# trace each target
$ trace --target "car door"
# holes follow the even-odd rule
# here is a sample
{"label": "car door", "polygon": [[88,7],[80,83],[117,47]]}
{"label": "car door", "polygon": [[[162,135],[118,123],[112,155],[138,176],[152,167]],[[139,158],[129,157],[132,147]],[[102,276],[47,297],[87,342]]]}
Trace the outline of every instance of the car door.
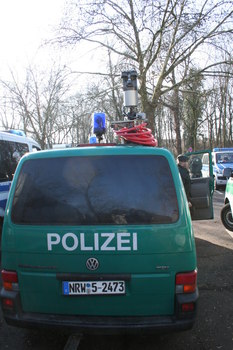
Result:
{"label": "car door", "polygon": [[192,205],[191,212],[192,220],[202,220],[213,219],[213,203],[214,181],[213,174],[212,159],[211,150],[204,150],[202,151],[193,152],[184,154],[189,157],[189,166],[191,181],[191,197]]}

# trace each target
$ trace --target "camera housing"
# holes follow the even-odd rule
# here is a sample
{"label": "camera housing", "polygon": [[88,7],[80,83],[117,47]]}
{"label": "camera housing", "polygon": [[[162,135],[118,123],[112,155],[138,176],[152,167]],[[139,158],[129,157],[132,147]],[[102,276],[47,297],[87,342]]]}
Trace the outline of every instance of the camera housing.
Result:
{"label": "camera housing", "polygon": [[136,118],[138,102],[138,98],[137,79],[137,72],[134,70],[129,70],[131,71],[126,71],[122,72],[121,78],[123,79],[123,83],[124,101],[124,106],[123,111],[126,116],[131,120]]}

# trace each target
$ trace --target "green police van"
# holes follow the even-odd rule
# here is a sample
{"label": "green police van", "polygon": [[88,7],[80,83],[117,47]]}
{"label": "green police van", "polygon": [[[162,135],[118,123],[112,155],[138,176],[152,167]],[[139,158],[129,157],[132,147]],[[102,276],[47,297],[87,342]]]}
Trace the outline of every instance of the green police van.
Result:
{"label": "green police van", "polygon": [[[186,196],[174,157],[168,150],[153,147],[122,145],[116,146],[95,145],[63,150],[42,151],[34,154],[28,154],[21,159],[14,177],[8,200],[2,235],[2,269],[1,273],[3,284],[0,295],[4,318],[8,324],[25,327],[42,326],[60,327],[85,333],[90,332],[121,332],[156,330],[182,330],[191,328],[195,319],[198,295],[197,278],[197,265],[194,234]],[[193,219],[209,219],[213,217],[211,182],[211,177],[192,179],[193,211]]]}

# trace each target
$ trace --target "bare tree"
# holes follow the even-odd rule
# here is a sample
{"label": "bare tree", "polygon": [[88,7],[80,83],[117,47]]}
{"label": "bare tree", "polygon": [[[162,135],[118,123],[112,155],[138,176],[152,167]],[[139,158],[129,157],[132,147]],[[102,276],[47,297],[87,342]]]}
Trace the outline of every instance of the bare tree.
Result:
{"label": "bare tree", "polygon": [[226,147],[227,146],[232,145],[232,134],[233,130],[232,119],[233,115],[232,102],[233,98],[232,94],[233,90],[232,80],[227,76],[220,77],[216,77],[214,80],[214,89],[213,89],[215,101],[215,125],[214,129],[217,131],[215,133],[216,141],[215,141],[218,146]]}
{"label": "bare tree", "polygon": [[3,81],[1,82],[4,87],[6,92],[5,99],[8,103],[7,107],[9,111],[12,110],[16,113],[21,126],[25,132],[31,134],[41,145],[42,149],[51,144],[54,133],[61,129],[61,123],[58,119],[60,104],[65,97],[69,87],[66,80],[67,76],[67,71],[63,68],[52,69],[49,73],[45,72],[43,73],[31,68],[28,68],[26,78],[24,83],[19,83],[15,77],[15,76],[12,72],[12,82],[7,82]]}
{"label": "bare tree", "polygon": [[233,96],[233,86],[232,81],[231,74],[227,74],[227,70],[232,70],[232,67],[219,67],[219,76],[209,79],[208,84],[208,90],[206,90],[206,95],[204,108],[205,132],[206,141],[207,141],[210,148],[217,147],[221,147],[232,146],[233,138],[233,124],[232,120],[233,116],[233,110],[232,106]]}
{"label": "bare tree", "polygon": [[66,100],[62,106],[62,115],[67,117],[69,121],[69,127],[63,129],[66,130],[66,137],[73,146],[77,146],[78,144],[87,143],[89,142],[89,138],[91,134],[92,123],[91,116],[93,110],[93,100],[89,96],[90,93],[80,93],[70,97],[66,99]]}
{"label": "bare tree", "polygon": [[191,146],[193,150],[197,150],[197,143],[198,131],[200,126],[203,122],[203,104],[204,104],[203,100],[205,96],[203,89],[203,76],[195,74],[194,70],[192,68],[189,73],[193,78],[185,85],[185,89],[183,93],[183,112],[184,134],[184,138],[186,149]]}
{"label": "bare tree", "polygon": [[[114,54],[122,58],[123,63],[119,68],[124,69],[134,67],[139,71],[140,86],[139,91],[141,98],[142,109],[146,113],[149,120],[149,125],[154,133],[155,125],[155,112],[160,100],[163,95],[180,86],[189,78],[184,74],[179,75],[175,84],[171,84],[171,76],[175,70],[179,70],[187,59],[191,60],[197,57],[197,49],[210,50],[211,44],[215,51],[221,49],[224,38],[232,33],[232,7],[230,1],[213,2],[209,0],[202,2],[183,0],[179,1],[167,0],[156,1],[152,0],[108,0],[86,1],[71,1],[61,28],[61,33],[57,40],[64,44],[75,44],[81,41],[85,41],[102,48],[109,50]],[[214,68],[219,65],[220,61],[209,61],[209,63],[200,65],[199,73],[213,73]],[[227,60],[225,62],[229,64],[232,62]]]}
{"label": "bare tree", "polygon": [[5,130],[16,129],[20,129],[20,122],[18,118],[17,117],[17,112],[15,109],[14,103],[6,96],[4,94],[1,99],[0,110],[0,127],[4,129]]}

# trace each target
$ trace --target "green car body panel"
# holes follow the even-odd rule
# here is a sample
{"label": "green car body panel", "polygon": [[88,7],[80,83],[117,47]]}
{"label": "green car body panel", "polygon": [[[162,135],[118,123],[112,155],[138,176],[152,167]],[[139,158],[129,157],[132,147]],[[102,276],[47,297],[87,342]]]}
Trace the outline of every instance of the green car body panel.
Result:
{"label": "green car body panel", "polygon": [[[3,310],[6,321],[16,326],[47,325],[75,328],[84,332],[99,329],[103,331],[141,328],[150,329],[186,329],[193,325],[196,309],[186,315],[177,310],[176,274],[195,271],[197,267],[195,243],[190,214],[185,194],[173,155],[165,149],[139,146],[107,146],[103,147],[82,147],[68,150],[44,151],[34,154],[28,154],[21,159],[14,177],[8,201],[2,236],[2,270],[15,271],[17,275],[17,288],[13,291],[1,290],[1,299],[8,297],[14,300],[13,310],[3,306]],[[67,225],[61,217],[55,224],[44,222],[18,222],[21,214],[15,219],[12,209],[19,199],[17,195],[21,185],[27,187],[21,174],[24,168],[31,162],[47,161],[65,159],[99,159],[102,163],[106,157],[113,159],[113,163],[118,159],[137,159],[140,166],[142,157],[153,159],[158,157],[167,163],[174,189],[173,195],[177,204],[177,210],[170,222],[166,222],[150,223],[127,223],[123,216],[117,214],[118,219],[114,223],[74,224],[73,219]],[[63,295],[63,281],[121,281],[125,281],[125,293],[105,295]],[[68,181],[79,181],[79,187],[86,186],[90,164],[83,172],[81,181],[72,175]],[[89,257],[98,260],[98,268],[93,271],[88,269],[86,264]],[[196,292],[191,294],[186,298],[196,304],[198,293],[196,288]],[[124,194],[126,203],[133,195],[133,189],[129,186],[129,192]],[[120,185],[115,178],[115,183],[109,184],[107,188]],[[141,186],[147,188],[147,175],[145,172],[145,183]],[[101,206],[102,202],[95,199],[95,206]],[[70,164],[69,174],[76,171]],[[93,196],[101,197],[95,188]],[[90,180],[88,189],[90,193],[90,184],[94,180]],[[166,188],[161,189],[166,196]],[[126,182],[127,175],[121,180]],[[64,176],[64,169],[60,171]],[[49,171],[46,178],[50,178]],[[116,189],[116,202],[118,193]],[[137,195],[135,201],[139,201]],[[59,210],[57,215],[61,216]]]}

